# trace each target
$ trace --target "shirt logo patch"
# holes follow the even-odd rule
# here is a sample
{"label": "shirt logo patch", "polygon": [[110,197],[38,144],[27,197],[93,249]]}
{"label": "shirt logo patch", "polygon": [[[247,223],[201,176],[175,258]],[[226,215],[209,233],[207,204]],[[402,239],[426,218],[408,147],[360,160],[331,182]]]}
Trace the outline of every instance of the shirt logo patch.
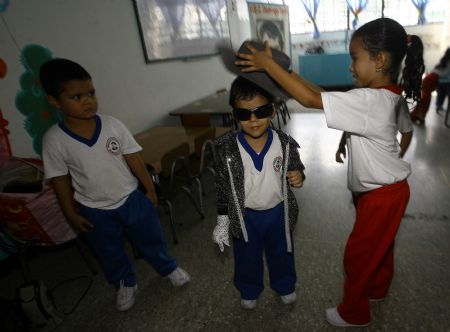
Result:
{"label": "shirt logo patch", "polygon": [[106,145],[107,151],[115,155],[118,155],[120,152],[120,144],[118,139],[114,137],[112,137],[108,139]]}
{"label": "shirt logo patch", "polygon": [[277,156],[279,157],[274,158],[273,163],[273,167],[275,172],[280,172],[282,166],[283,160],[281,156]]}

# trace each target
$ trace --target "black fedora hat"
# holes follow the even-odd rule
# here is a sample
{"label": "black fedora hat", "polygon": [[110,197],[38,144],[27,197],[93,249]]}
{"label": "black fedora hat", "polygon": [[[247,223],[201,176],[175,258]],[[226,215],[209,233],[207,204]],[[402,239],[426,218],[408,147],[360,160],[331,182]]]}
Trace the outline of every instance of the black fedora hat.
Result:
{"label": "black fedora hat", "polygon": [[[241,67],[236,65],[235,62],[238,58],[232,48],[228,46],[219,46],[218,49],[225,67],[231,72],[247,79],[254,83],[275,97],[282,98],[289,98],[289,94],[265,72],[256,71],[252,72],[242,72]],[[289,72],[291,65],[291,59],[284,53],[278,50],[272,48],[272,57],[276,63]],[[248,44],[259,50],[264,50],[264,45],[262,42],[252,41],[245,41],[240,47],[238,51],[240,53],[250,54],[252,52],[245,46]]]}

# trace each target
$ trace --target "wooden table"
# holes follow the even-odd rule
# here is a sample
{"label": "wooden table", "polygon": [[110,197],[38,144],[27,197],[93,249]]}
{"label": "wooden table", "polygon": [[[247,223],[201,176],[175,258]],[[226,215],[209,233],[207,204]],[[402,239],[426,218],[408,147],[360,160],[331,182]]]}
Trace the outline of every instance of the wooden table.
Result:
{"label": "wooden table", "polygon": [[211,116],[220,116],[222,119],[223,126],[230,127],[234,127],[234,120],[231,112],[231,108],[228,103],[229,93],[226,89],[222,89],[213,94],[169,112],[170,115],[175,116],[180,116],[183,127],[211,126],[210,119]]}
{"label": "wooden table", "polygon": [[164,177],[169,177],[171,170],[173,161],[179,157],[187,157],[193,154],[200,155],[202,145],[205,140],[214,138],[215,133],[214,128],[210,127],[188,128],[172,126],[162,126],[158,127],[154,127],[135,135],[135,139],[143,147],[142,156],[143,160],[154,168],[156,173],[162,173]]}

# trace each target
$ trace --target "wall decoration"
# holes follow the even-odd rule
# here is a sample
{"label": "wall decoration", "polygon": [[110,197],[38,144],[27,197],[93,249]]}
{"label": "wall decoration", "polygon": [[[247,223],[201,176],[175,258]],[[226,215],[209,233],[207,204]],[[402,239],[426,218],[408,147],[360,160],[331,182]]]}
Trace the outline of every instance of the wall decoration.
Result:
{"label": "wall decoration", "polygon": [[150,62],[201,56],[215,54],[218,43],[230,43],[230,37],[228,23],[226,0],[134,0],[137,18],[145,55],[146,62]]}
{"label": "wall decoration", "polygon": [[253,3],[249,2],[248,5],[252,38],[259,41],[268,41],[271,47],[280,50],[289,55],[291,54],[289,16],[289,8],[285,5],[278,5],[262,3]]}
{"label": "wall decoration", "polygon": [[0,110],[0,162],[0,166],[4,160],[12,156],[11,148],[8,135],[9,135],[9,131],[7,127],[9,123],[3,116],[1,109]]}
{"label": "wall decoration", "polygon": [[18,111],[25,116],[24,127],[32,139],[33,149],[40,157],[42,154],[42,139],[44,134],[52,125],[61,121],[62,117],[59,110],[50,105],[45,92],[39,82],[39,71],[42,64],[52,59],[52,54],[50,50],[40,45],[31,44],[24,47],[21,52],[20,60],[26,71],[20,76],[20,85],[21,89],[16,96],[15,103]]}
{"label": "wall decoration", "polygon": [[[4,160],[9,157],[11,156],[11,149],[8,136],[10,131],[6,128],[9,122],[3,117],[2,111],[0,108],[0,161]],[[5,77],[7,73],[7,66],[5,61],[1,58],[0,59],[0,79],[6,78]]]}

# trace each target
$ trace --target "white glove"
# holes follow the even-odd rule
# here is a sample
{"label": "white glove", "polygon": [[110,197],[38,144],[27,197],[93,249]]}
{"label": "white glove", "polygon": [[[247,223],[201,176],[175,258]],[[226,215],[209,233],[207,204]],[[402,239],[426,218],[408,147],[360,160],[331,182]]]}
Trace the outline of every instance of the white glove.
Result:
{"label": "white glove", "polygon": [[213,241],[219,245],[219,248],[222,253],[224,250],[224,244],[229,247],[229,219],[227,215],[219,215],[217,218],[217,224],[213,232]]}

